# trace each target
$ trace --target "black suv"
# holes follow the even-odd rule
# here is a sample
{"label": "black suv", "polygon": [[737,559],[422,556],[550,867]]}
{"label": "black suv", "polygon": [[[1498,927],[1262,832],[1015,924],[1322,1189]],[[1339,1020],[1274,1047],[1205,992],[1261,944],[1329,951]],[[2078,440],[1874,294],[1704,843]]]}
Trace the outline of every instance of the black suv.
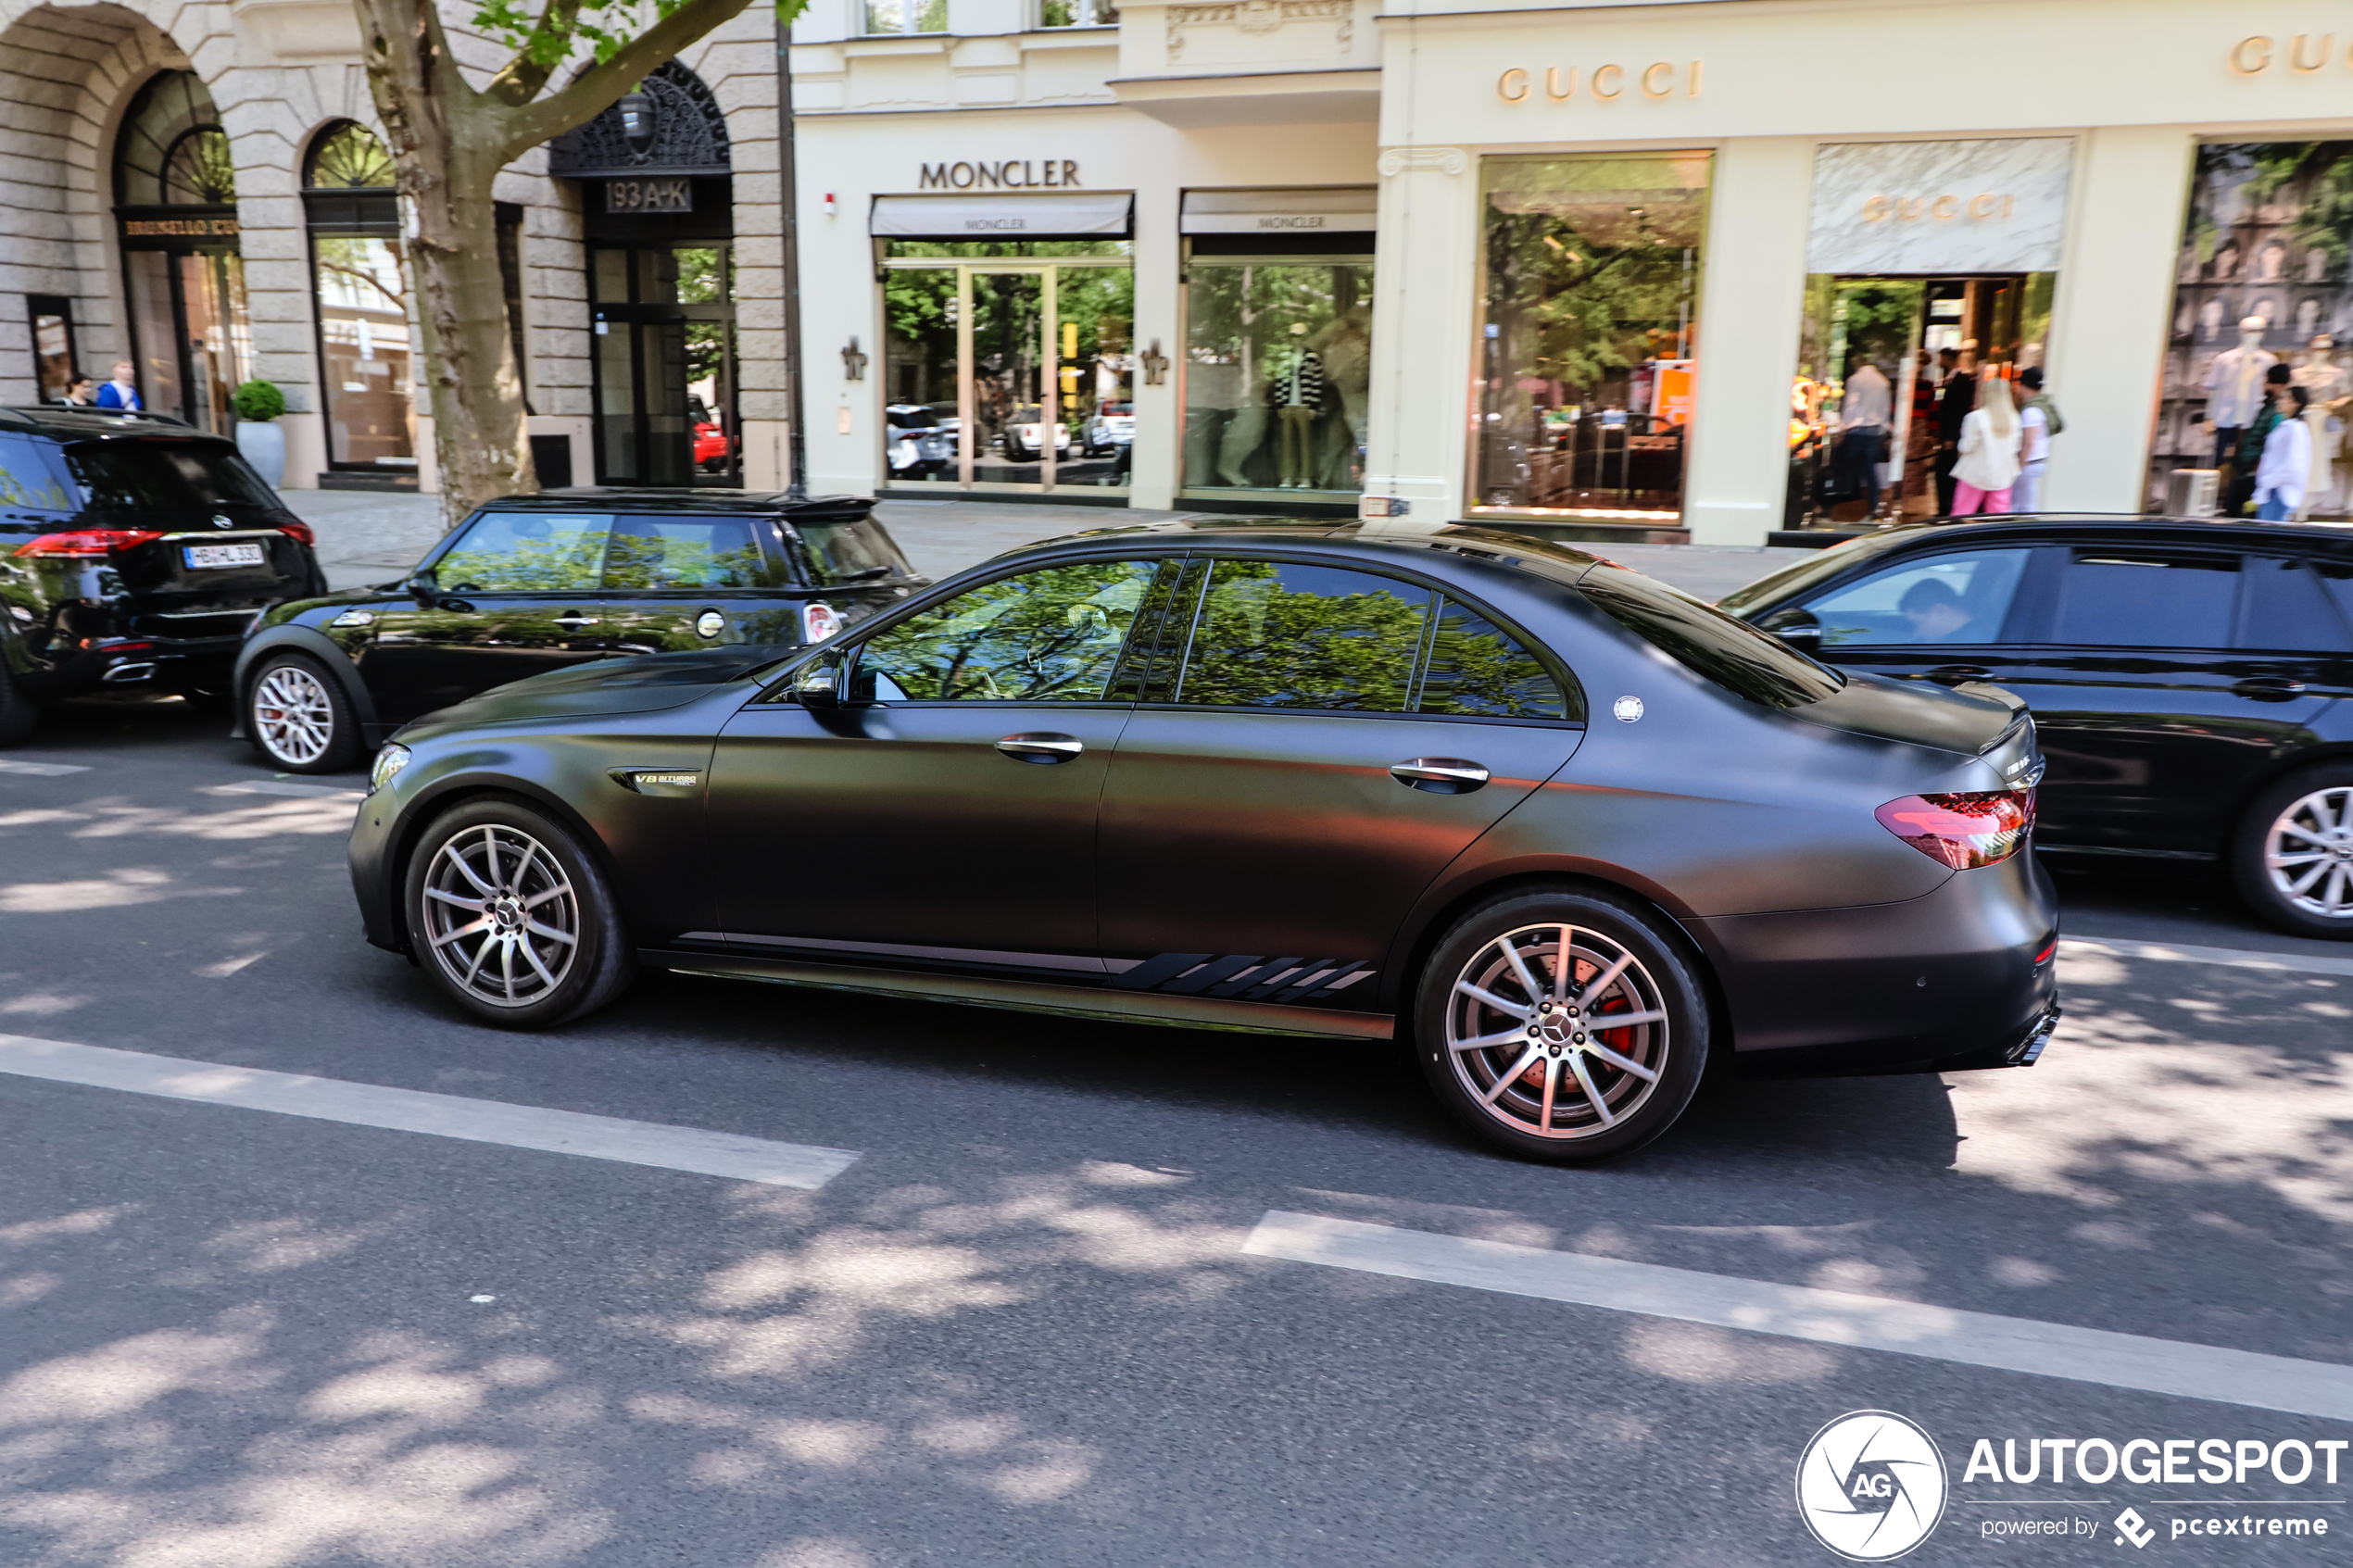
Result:
{"label": "black suv", "polygon": [[101,688],[153,689],[225,700],[239,640],[258,612],[272,602],[324,590],[309,531],[228,442],[166,418],[57,408],[0,408],[0,744],[19,739],[32,727],[38,706]]}
{"label": "black suv", "polygon": [[578,487],[490,502],[441,539],[406,580],[279,606],[255,622],[235,667],[241,732],[280,769],[310,774],[346,770],[399,724],[488,689],[558,668],[622,656],[701,651],[707,663],[749,665],[829,635],[923,584],[862,496],[793,500],[783,494]]}

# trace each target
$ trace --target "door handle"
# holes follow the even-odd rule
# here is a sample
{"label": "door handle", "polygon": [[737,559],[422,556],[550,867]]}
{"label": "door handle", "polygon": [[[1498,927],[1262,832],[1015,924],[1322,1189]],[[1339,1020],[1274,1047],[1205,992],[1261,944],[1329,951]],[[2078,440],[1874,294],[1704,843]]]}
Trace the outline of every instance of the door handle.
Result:
{"label": "door handle", "polygon": [[1488,783],[1491,775],[1485,766],[1466,759],[1449,758],[1420,758],[1394,763],[1389,771],[1397,781],[1410,788],[1430,793],[1452,795],[1473,792]]}
{"label": "door handle", "polygon": [[1018,734],[1007,736],[995,743],[996,748],[1008,757],[1027,763],[1049,765],[1063,762],[1082,754],[1084,744],[1069,734],[1050,732]]}
{"label": "door handle", "polygon": [[1987,678],[1992,673],[1987,668],[1974,665],[1947,665],[1934,668],[1925,672],[1924,678],[1935,683],[1952,685]]}
{"label": "door handle", "polygon": [[2306,691],[2304,683],[2284,676],[2256,676],[2239,680],[2231,688],[2233,694],[2245,698],[2259,701],[2284,701],[2291,699]]}
{"label": "door handle", "polygon": [[599,618],[574,614],[552,618],[552,624],[574,628],[598,624]]}

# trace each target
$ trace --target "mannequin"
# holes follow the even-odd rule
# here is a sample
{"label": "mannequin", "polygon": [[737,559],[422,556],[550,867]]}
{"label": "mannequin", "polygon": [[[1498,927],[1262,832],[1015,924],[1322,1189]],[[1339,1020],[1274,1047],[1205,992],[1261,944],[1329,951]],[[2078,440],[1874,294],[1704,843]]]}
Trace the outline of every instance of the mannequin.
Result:
{"label": "mannequin", "polygon": [[1356,483],[1349,472],[1353,450],[1365,445],[1370,368],[1369,306],[1359,301],[1348,306],[1321,332],[1310,340],[1310,347],[1321,356],[1329,391],[1336,396],[1344,426],[1339,450],[1327,467],[1335,470],[1327,487],[1350,488]]}
{"label": "mannequin", "polygon": [[[2238,323],[2239,346],[2216,355],[2202,383],[2208,394],[2205,431],[2214,438],[2212,467],[2221,470],[2231,463],[2246,430],[2263,408],[2265,377],[2278,358],[2260,346],[2269,324],[2263,316],[2248,316]],[[2235,476],[2220,490],[2226,496],[2235,481]]]}
{"label": "mannequin", "polygon": [[2347,395],[2353,377],[2333,361],[2334,338],[2324,333],[2311,339],[2308,355],[2292,374],[2292,384],[2305,388],[2310,399],[2303,417],[2310,432],[2311,464],[2302,500],[2294,516],[2300,521],[2316,512],[2332,513],[2339,508],[2337,465],[2343,433],[2342,411],[2353,399]]}
{"label": "mannequin", "polygon": [[[1288,369],[1271,383],[1267,396],[1276,417],[1280,488],[1315,489],[1314,431],[1326,399],[1326,375],[1321,356],[1314,347],[1302,345]],[[1304,334],[1307,323],[1298,322],[1291,327],[1294,334]]]}

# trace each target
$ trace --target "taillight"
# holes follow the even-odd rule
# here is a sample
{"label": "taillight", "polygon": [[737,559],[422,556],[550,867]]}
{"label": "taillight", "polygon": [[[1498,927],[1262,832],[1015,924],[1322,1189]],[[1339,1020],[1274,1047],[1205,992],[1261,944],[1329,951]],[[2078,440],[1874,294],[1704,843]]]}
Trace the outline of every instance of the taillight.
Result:
{"label": "taillight", "polygon": [[1879,807],[1874,814],[1881,825],[1922,853],[1957,871],[1995,864],[2017,851],[2035,820],[2034,790],[2021,790],[1909,796]]}
{"label": "taillight", "polygon": [[162,537],[157,531],[90,529],[37,535],[12,552],[19,557],[53,558],[96,558],[110,555]]}
{"label": "taillight", "polygon": [[278,531],[299,542],[306,546],[315,546],[315,533],[308,524],[300,521],[287,521],[277,525]]}

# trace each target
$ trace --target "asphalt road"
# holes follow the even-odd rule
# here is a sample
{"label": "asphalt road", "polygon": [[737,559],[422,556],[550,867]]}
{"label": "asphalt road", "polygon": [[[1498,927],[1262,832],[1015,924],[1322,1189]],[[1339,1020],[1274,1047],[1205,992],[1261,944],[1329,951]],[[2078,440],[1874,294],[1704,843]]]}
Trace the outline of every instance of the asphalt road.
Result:
{"label": "asphalt road", "polygon": [[[2067,879],[2066,1025],[2034,1069],[1937,1077],[1715,1083],[1667,1140],[1607,1168],[1565,1172],[1496,1159],[1453,1132],[1386,1051],[862,999],[726,982],[648,975],[611,1011],[549,1035],[510,1035],[461,1022],[401,960],[361,944],[341,862],[350,797],[246,792],[272,775],[182,705],[85,703],[0,759],[0,1029],[29,1037],[859,1151],[818,1191],[200,1102],[217,1078],[193,1073],[178,1099],[0,1073],[0,1565],[128,1568],[881,1568],[885,1565],[1827,1564],[1792,1490],[1808,1437],[1846,1411],[1897,1411],[1934,1436],[1950,1480],[1942,1523],[1908,1562],[2344,1562],[2353,1524],[2353,1452],[2293,1485],[2264,1470],[2221,1484],[1964,1477],[1977,1440],[2088,1439],[2291,1444],[2353,1438],[2353,1097],[2347,1092],[2353,950],[2268,934],[2199,881]],[[1746,1281],[1863,1297],[2164,1341],[2156,1361],[2272,1387],[2280,1364],[2218,1361],[2214,1349],[2327,1364],[2287,1374],[2324,1415],[2146,1391],[2098,1352],[2065,1377],[2000,1370],[1927,1328],[1915,1355],[1836,1343],[1859,1305],[1805,1296],[1765,1333],[1712,1322],[1692,1303]],[[1244,1248],[1270,1210],[1517,1245],[1489,1289],[1269,1257]],[[1510,1292],[1540,1253],[1670,1266],[1654,1310],[1630,1311]],[[2327,1520],[2330,1537],[2204,1537],[2225,1521]],[[2192,947],[2284,956],[2268,969],[2201,958]],[[1989,1534],[2059,1519],[2068,1537]]]}

